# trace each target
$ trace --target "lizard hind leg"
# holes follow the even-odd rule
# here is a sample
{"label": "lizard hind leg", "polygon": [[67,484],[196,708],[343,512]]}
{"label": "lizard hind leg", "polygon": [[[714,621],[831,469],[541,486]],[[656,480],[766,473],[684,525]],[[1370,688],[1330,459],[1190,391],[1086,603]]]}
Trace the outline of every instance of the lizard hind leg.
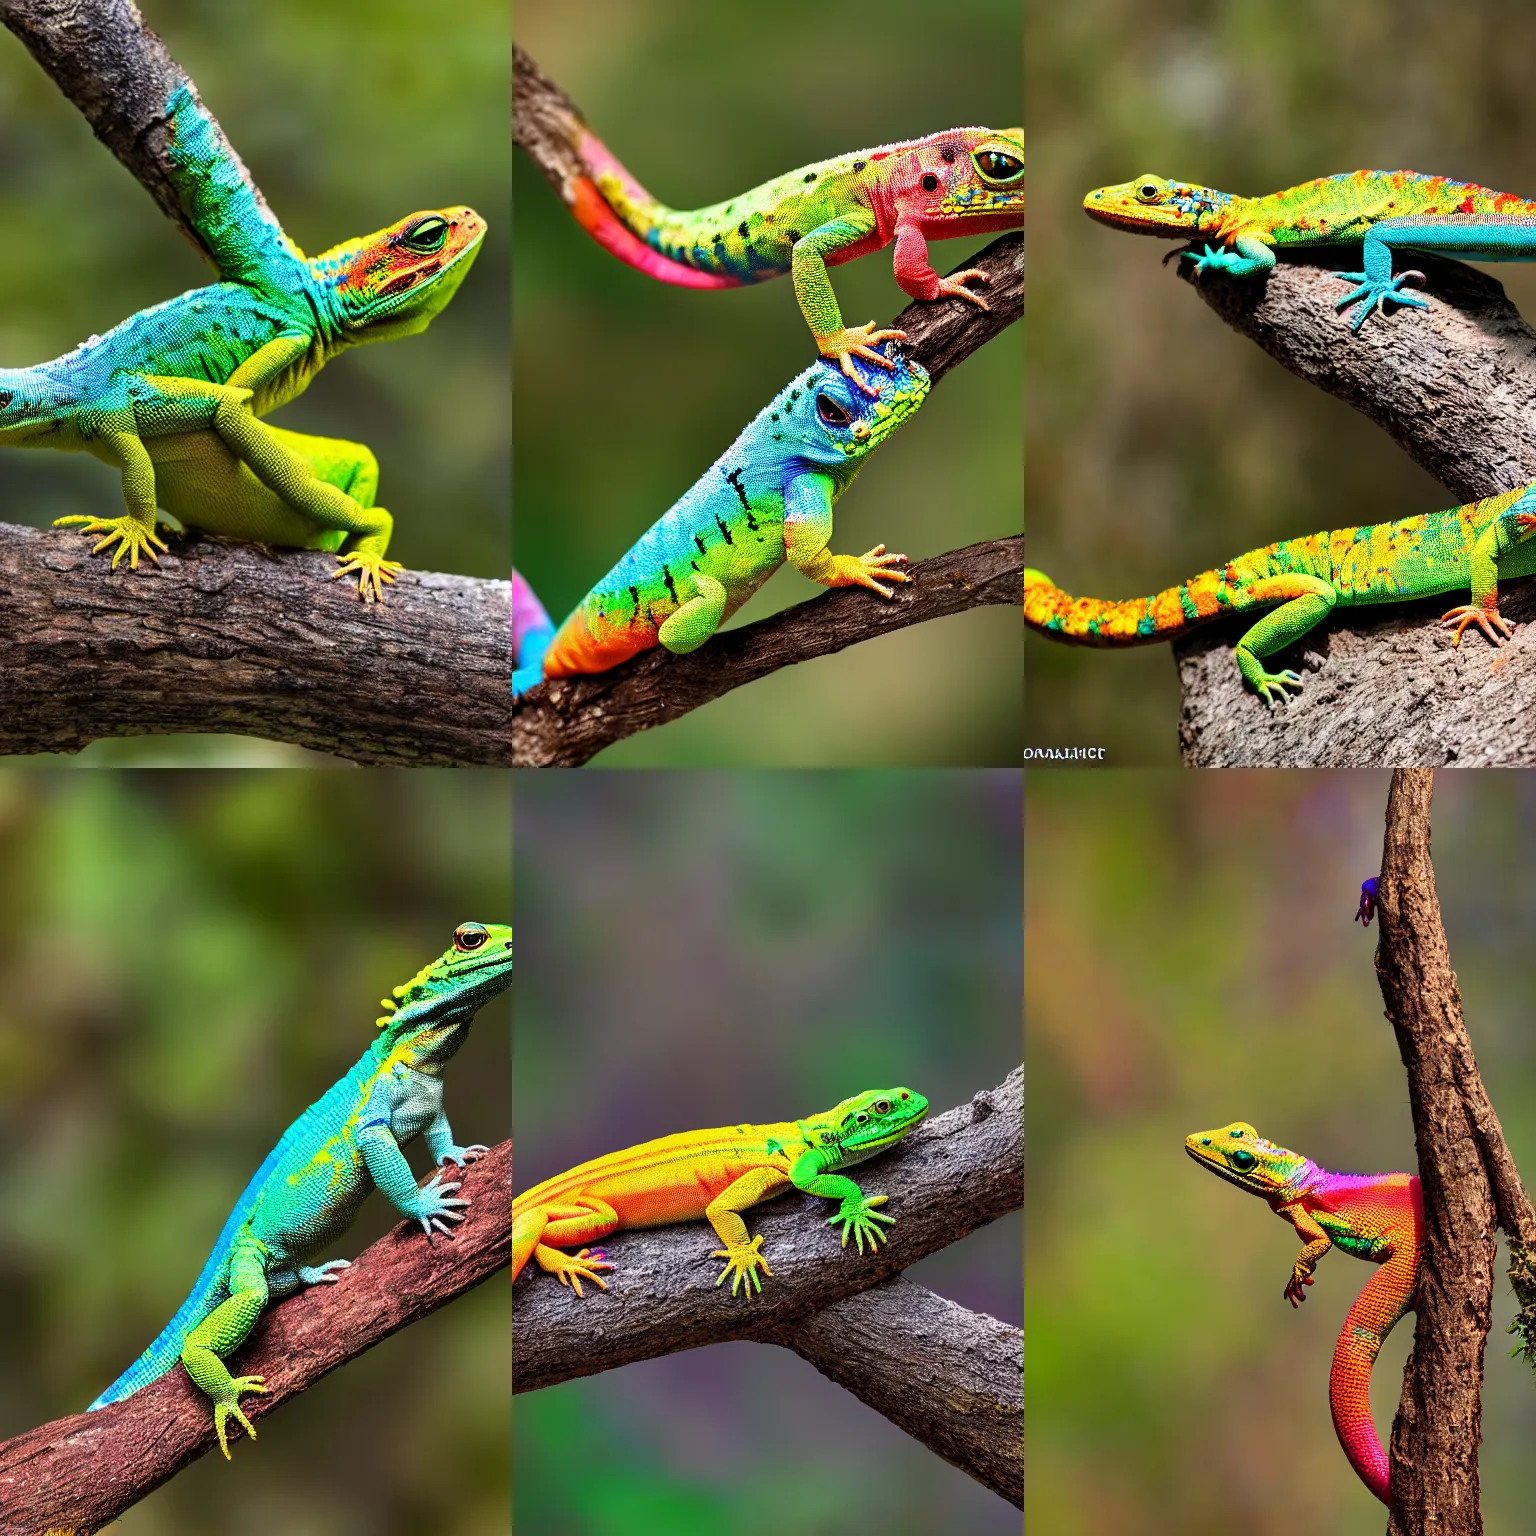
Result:
{"label": "lizard hind leg", "polygon": [[254,1441],[257,1433],[238,1403],[241,1395],[267,1392],[261,1375],[232,1377],[223,1360],[245,1340],[267,1303],[269,1292],[262,1246],[247,1235],[237,1238],[231,1264],[229,1297],[188,1333],[180,1358],[192,1382],[212,1401],[215,1431],[225,1460],[230,1459],[225,1421],[232,1417]]}
{"label": "lizard hind leg", "polygon": [[699,648],[714,634],[722,620],[727,600],[727,593],[724,585],[714,578],[696,571],[693,576],[695,595],[684,602],[660,625],[657,638],[665,648],[677,654],[686,654]]}
{"label": "lizard hind leg", "polygon": [[1299,691],[1303,678],[1293,670],[1270,673],[1259,660],[1299,640],[1329,614],[1337,602],[1336,589],[1319,578],[1302,575],[1283,575],[1253,582],[1241,592],[1240,607],[1277,602],[1282,605],[1258,621],[1238,642],[1235,654],[1239,672],[1266,704],[1288,699],[1287,689]]}

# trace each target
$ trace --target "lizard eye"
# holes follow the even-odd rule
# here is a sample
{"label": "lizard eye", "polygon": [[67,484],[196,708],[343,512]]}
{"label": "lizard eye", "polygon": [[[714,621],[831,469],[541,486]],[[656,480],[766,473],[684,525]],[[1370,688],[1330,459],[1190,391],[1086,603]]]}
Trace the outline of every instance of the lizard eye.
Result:
{"label": "lizard eye", "polygon": [[454,931],[454,945],[456,950],[462,953],[472,952],[484,946],[489,937],[487,929],[478,923],[465,923]]}
{"label": "lizard eye", "polygon": [[1156,183],[1151,181],[1145,181],[1137,189],[1137,196],[1144,202],[1152,202],[1157,199],[1160,189]]}
{"label": "lizard eye", "polygon": [[891,1104],[889,1100],[883,1099],[876,1101],[872,1107],[875,1113],[882,1116],[888,1114],[891,1110]]}
{"label": "lizard eye", "polygon": [[1230,1161],[1237,1170],[1245,1172],[1251,1170],[1256,1164],[1258,1160],[1253,1154],[1243,1150],[1239,1150],[1230,1154]]}
{"label": "lizard eye", "polygon": [[434,215],[423,219],[400,235],[399,243],[411,252],[418,254],[432,254],[441,250],[446,242],[449,230],[448,220]]}
{"label": "lizard eye", "polygon": [[1024,163],[1020,158],[995,150],[980,150],[972,157],[978,173],[987,181],[1004,182],[1015,180],[1024,173]]}
{"label": "lizard eye", "polygon": [[823,393],[817,395],[816,406],[819,419],[825,424],[832,427],[847,427],[852,420],[851,415],[833,398]]}
{"label": "lizard eye", "polygon": [[937,175],[931,172],[923,175],[921,179],[921,185],[924,190],[930,192],[937,190],[939,185],[939,179]]}

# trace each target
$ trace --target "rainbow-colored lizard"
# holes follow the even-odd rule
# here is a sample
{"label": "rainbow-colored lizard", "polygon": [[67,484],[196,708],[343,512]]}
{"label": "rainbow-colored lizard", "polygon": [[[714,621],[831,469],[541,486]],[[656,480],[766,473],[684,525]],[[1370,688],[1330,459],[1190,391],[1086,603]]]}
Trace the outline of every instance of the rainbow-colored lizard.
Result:
{"label": "rainbow-colored lizard", "polygon": [[1331,274],[1359,286],[1336,302],[1339,311],[1361,304],[1351,328],[1356,331],[1389,300],[1400,306],[1427,308],[1425,300],[1401,290],[1409,279],[1424,280],[1421,271],[1392,272],[1394,250],[1413,250],[1488,262],[1536,260],[1536,202],[1473,184],[1415,172],[1365,170],[1319,178],[1285,191],[1249,199],[1186,182],[1168,181],[1151,174],[1087,193],[1083,208],[1092,218],[1138,234],[1206,241],[1203,254],[1192,247],[1178,254],[1195,263],[1195,272],[1222,271],[1239,278],[1267,273],[1275,264],[1275,248],[1364,243],[1364,271]]}
{"label": "rainbow-colored lizard", "polygon": [[90,1405],[90,1411],[124,1400],[182,1363],[194,1384],[212,1400],[215,1430],[227,1460],[226,1420],[232,1417],[254,1439],[256,1433],[240,1406],[240,1396],[266,1391],[261,1375],[232,1377],[223,1360],[243,1342],[268,1304],[307,1285],[335,1283],[349,1259],[308,1264],[347,1230],[368,1192],[377,1187],[405,1218],[419,1222],[429,1241],[434,1231],[448,1235],[468,1201],[452,1197],[459,1187],[436,1174],[421,1188],[400,1148],[420,1134],[434,1163],[462,1166],[487,1152],[485,1145],[457,1145],[443,1109],[443,1069],[465,1040],[477,1010],[511,984],[513,959],[511,927],[470,922],[456,928],[451,947],[383,1000],[378,1036],[351,1069],[289,1127],[238,1198],[191,1292],[166,1327],[134,1364]]}
{"label": "rainbow-colored lizard", "polygon": [[1251,1125],[1239,1122],[1217,1130],[1195,1133],[1186,1138],[1187,1154],[1215,1174],[1265,1199],[1274,1211],[1293,1226],[1304,1243],[1283,1294],[1299,1307],[1319,1259],[1333,1246],[1380,1266],[1351,1306],[1337,1340],[1330,1373],[1329,1394],[1334,1427],[1349,1462],[1363,1482],[1383,1503],[1388,1501],[1389,1461],[1370,1416],[1369,1374],[1385,1336],[1415,1303],[1423,1246],[1423,1208],[1419,1177],[1403,1173],[1360,1175],[1331,1173],[1304,1157],[1261,1138]]}
{"label": "rainbow-colored lizard", "polygon": [[905,582],[904,557],[879,545],[861,556],[834,555],[828,549],[835,503],[867,459],[925,401],[930,379],[920,364],[897,355],[882,360],[890,370],[854,388],[832,364],[818,361],[790,382],[676,504],[666,512],[577,606],[553,637],[534,613],[526,591],[513,690],[518,695],[546,678],[605,671],[658,643],[677,654],[696,650],[787,558],[805,575],[827,587],[862,585],[889,599],[893,592],[882,581]]}
{"label": "rainbow-colored lizard", "polygon": [[307,259],[259,203],[189,88],[180,86],[168,100],[169,154],[184,209],[215,260],[222,280],[145,310],[53,361],[22,369],[0,369],[0,445],[85,451],[121,471],[126,515],[109,518],[74,516],[57,520],[102,536],[93,553],[115,546],[112,565],[168,548],[155,532],[157,505],[187,525],[238,539],[338,552],[337,577],[356,575],[362,597],[375,600],[401,566],[385,558],[393,524],[389,513],[373,505],[379,471],[365,446],[274,429],[257,419],[301,393],[324,362],[349,346],[419,333],[452,298],[478,251],[486,224],[465,206],[414,214],[385,229]]}
{"label": "rainbow-colored lizard", "polygon": [[722,203],[689,212],[670,209],[647,193],[584,123],[575,120],[571,147],[589,173],[569,180],[564,194],[578,223],[612,254],[655,279],[690,288],[736,287],[791,273],[797,300],[823,357],[835,362],[860,389],[870,390],[854,370],[853,358],[887,370],[892,362],[876,350],[881,341],[903,339],[901,331],[845,325],[826,269],[894,243],[893,271],[900,288],[919,301],[958,296],[986,310],[986,301],[966,284],[987,279],[976,269],[941,277],[929,263],[927,241],[1022,227],[1025,209],[1023,129],[956,128],[807,165]]}
{"label": "rainbow-colored lizard", "polygon": [[761,1276],[772,1273],[761,1250],[762,1234],[750,1240],[740,1212],[794,1188],[840,1203],[829,1224],[842,1224],[842,1247],[853,1235],[861,1256],[865,1239],[876,1249],[895,1219],[879,1211],[887,1196],[868,1196],[839,1170],[878,1155],[914,1129],[927,1114],[928,1100],[906,1088],[859,1093],[828,1112],[795,1122],[736,1126],[668,1136],[595,1159],[537,1185],[513,1200],[512,1277],[515,1282],[530,1257],[582,1297],[583,1280],[608,1288],[598,1272],[614,1269],[602,1250],[585,1246],[574,1256],[560,1252],[559,1247],[590,1244],[616,1231],[708,1219],[724,1247],[710,1256],[728,1260],[715,1284],[731,1276],[733,1297],[741,1289],[747,1298],[761,1291]]}
{"label": "rainbow-colored lizard", "polygon": [[1230,613],[1280,605],[1246,632],[1235,647],[1238,667],[1248,684],[1269,704],[1302,684],[1296,671],[1268,672],[1259,660],[1298,640],[1337,607],[1358,607],[1423,598],[1469,588],[1472,600],[1447,610],[1441,622],[1453,630],[1453,645],[1472,624],[1497,646],[1513,631],[1498,609],[1499,579],[1536,573],[1536,484],[1449,510],[1388,523],[1321,533],[1268,545],[1152,596],[1115,602],[1069,596],[1040,571],[1025,569],[1025,625],[1050,638],[1084,645],[1118,647],[1175,639],[1197,624]]}

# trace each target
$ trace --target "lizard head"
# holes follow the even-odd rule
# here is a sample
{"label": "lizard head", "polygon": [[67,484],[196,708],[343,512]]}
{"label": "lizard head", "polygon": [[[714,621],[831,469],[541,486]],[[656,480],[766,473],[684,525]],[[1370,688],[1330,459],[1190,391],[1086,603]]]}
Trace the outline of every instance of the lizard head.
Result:
{"label": "lizard head", "polygon": [[401,1038],[414,1031],[466,1023],[482,1005],[511,984],[513,963],[512,927],[506,925],[465,922],[454,931],[452,946],[380,1002],[386,1013],[376,1021],[382,1033],[377,1044],[386,1054]]}
{"label": "lizard head", "polygon": [[470,208],[458,207],[414,214],[383,230],[334,248],[309,262],[313,277],[332,298],[341,332],[352,343],[392,339],[421,332],[450,300],[471,266],[486,232],[485,222]]}
{"label": "lizard head", "polygon": [[1265,1197],[1291,1190],[1311,1166],[1310,1160],[1262,1138],[1252,1126],[1244,1122],[1235,1122],[1221,1129],[1194,1133],[1186,1138],[1186,1150],[1189,1156],[1219,1176],[1251,1192]]}
{"label": "lizard head", "polygon": [[855,466],[892,435],[923,403],[931,386],[928,374],[918,362],[882,348],[896,365],[890,372],[874,368],[860,368],[861,377],[876,393],[867,396],[832,363],[820,361],[802,373],[772,401],[761,417],[775,442],[794,442],[809,466],[833,471]]}
{"label": "lizard head", "polygon": [[1189,183],[1167,181],[1147,173],[1127,183],[1091,190],[1084,199],[1084,211],[1091,217],[1120,229],[1157,236],[1177,237],[1214,230],[1223,207],[1233,201],[1231,195]]}
{"label": "lizard head", "polygon": [[838,1146],[843,1164],[860,1162],[876,1155],[898,1141],[919,1124],[928,1112],[928,1100],[916,1092],[900,1087],[861,1093],[838,1104],[825,1118],[830,1128],[824,1144]]}
{"label": "lizard head", "polygon": [[921,208],[924,220],[987,219],[990,230],[1023,224],[1025,207],[1025,154],[1023,129],[962,128],[948,131],[923,141],[916,168],[918,189],[929,195]]}

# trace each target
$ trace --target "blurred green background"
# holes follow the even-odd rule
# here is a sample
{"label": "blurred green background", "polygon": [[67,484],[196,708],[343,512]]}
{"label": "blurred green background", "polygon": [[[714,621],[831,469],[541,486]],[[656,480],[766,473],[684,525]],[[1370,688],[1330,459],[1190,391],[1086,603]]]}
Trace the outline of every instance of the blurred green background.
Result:
{"label": "blurred green background", "polygon": [[[289,1123],[369,1047],[380,998],[448,946],[454,926],[468,918],[507,920],[511,837],[504,776],[485,772],[377,772],[352,776],[261,772],[0,774],[0,1155],[7,1197],[0,1205],[0,1439],[84,1408],[156,1335],[185,1296],[238,1192]],[[384,1342],[262,1420],[257,1443],[236,1439],[231,1463],[206,1455],[132,1509],[114,1529],[131,1536],[225,1536],[278,1531],[287,1536],[499,1536],[507,1530],[509,1295],[503,1275]],[[446,1102],[458,1138],[495,1144],[509,1134],[508,1001],[490,1003],[448,1073]],[[349,1258],[394,1225],[392,1208],[375,1194],[337,1250]],[[418,1143],[408,1153],[419,1172],[427,1161]]]}
{"label": "blurred green background", "polygon": [[[1080,210],[1086,191],[1150,171],[1252,196],[1286,188],[1315,176],[1367,167],[1441,173],[1536,196],[1536,101],[1528,85],[1536,12],[1515,0],[1468,0],[1453,7],[1371,0],[1345,7],[1308,0],[1295,3],[1085,0],[1028,10],[1030,364],[1029,559],[1072,593],[1115,599],[1152,592],[1277,538],[1422,513],[1455,501],[1361,414],[1296,378],[1226,326],[1159,259],[1179,246],[1096,226]],[[1179,691],[1169,646],[1109,654],[1029,639],[1027,645],[1028,742],[1101,746],[1122,766],[1176,762]],[[1536,273],[1508,263],[1490,269],[1526,314],[1536,314]]]}
{"label": "blurred green background", "polygon": [[[657,1136],[726,1123],[796,1118],[870,1086],[905,1084],[927,1094],[936,1115],[999,1083],[1020,1058],[1020,781],[1017,772],[815,774],[689,771],[657,775],[517,775],[515,829],[519,974],[515,1042],[516,1188],[525,1188],[579,1162]],[[514,1398],[516,1528],[584,1536],[765,1536],[790,1530],[817,1536],[872,1524],[893,1536],[935,1532],[1013,1536],[1020,1514],[787,1351],[740,1341],[667,1356]],[[1020,1323],[1022,1217],[1013,1214],[918,1263],[907,1273],[951,1300]],[[589,1294],[584,1304],[598,1327],[605,1298]],[[552,1280],[531,1269],[515,1290]],[[880,1189],[879,1164],[870,1163],[865,1188]]]}
{"label": "blurred green background", "polygon": [[[417,209],[468,202],[491,226],[475,267],[448,308],[421,337],[355,349],[326,368],[302,397],[273,415],[275,425],[368,443],[381,460],[380,501],[397,520],[389,553],[410,568],[505,578],[509,537],[509,12],[504,0],[462,0],[451,18],[402,0],[345,0],[320,6],[303,0],[212,7],[179,0],[144,0],[145,18],[193,80],[290,235],[310,254],[380,228]],[[37,236],[0,242],[0,362],[17,367],[53,358],[141,309],[211,280],[211,271],[12,36],[0,32],[0,213],[9,228]],[[88,456],[4,450],[0,455],[0,519],[43,527],[61,514],[121,512],[119,476]],[[70,762],[312,763],[313,754],[242,738],[173,737],[102,742]],[[54,537],[79,541],[79,532],[61,529]]]}
{"label": "blurred green background", "polygon": [[[869,0],[833,7],[797,0],[765,9],[688,0],[531,2],[517,7],[517,38],[645,187],[676,208],[702,207],[823,157],[962,124],[1017,127],[1021,116],[1022,11],[1016,0],[955,0],[940,16],[922,0]],[[610,257],[577,227],[538,170],[522,155],[515,156],[515,557],[556,621],[693,482],[781,387],[816,355],[787,279],[729,291],[690,291],[655,282]],[[665,727],[614,746],[600,760],[609,764],[1013,764],[1019,755],[1022,648],[1018,610],[992,607],[915,627],[776,674]],[[917,418],[875,456],[837,507],[834,549],[856,553],[881,542],[916,559],[1018,531],[1021,518],[1022,335],[1015,326],[946,377]],[[909,301],[893,282],[890,249],[833,270],[833,282],[848,322],[891,319]],[[745,623],[815,595],[816,586],[791,569],[781,571],[735,620]],[[932,260],[946,272],[987,241],[938,242]]]}
{"label": "blurred green background", "polygon": [[[1379,869],[1388,774],[1296,772],[1031,774],[1027,786],[1026,1010],[1030,1071],[1028,1278],[1029,1528],[1059,1536],[1293,1536],[1381,1532],[1386,1514],[1350,1471],[1330,1425],[1326,1384],[1335,1335],[1371,1269],[1341,1252],[1327,1255],[1299,1312],[1281,1296],[1299,1241],[1261,1201],[1193,1166],[1181,1145],[1186,1134],[1239,1119],[1334,1171],[1368,1172],[1416,1166],[1404,1076],[1373,970],[1374,936],[1352,923],[1360,881]],[[1450,948],[1483,1080],[1528,1184],[1536,1167],[1536,1040],[1529,1023],[1536,978],[1536,893],[1523,852],[1536,837],[1536,776],[1441,771],[1433,811],[1436,876]],[[1508,1358],[1507,1324],[1514,1311],[1501,1251],[1483,1402],[1482,1497],[1488,1536],[1530,1530],[1529,1464],[1536,1409],[1530,1366]],[[1385,1442],[1396,1407],[1413,1324],[1406,1318],[1389,1339],[1373,1375],[1373,1414]]]}

